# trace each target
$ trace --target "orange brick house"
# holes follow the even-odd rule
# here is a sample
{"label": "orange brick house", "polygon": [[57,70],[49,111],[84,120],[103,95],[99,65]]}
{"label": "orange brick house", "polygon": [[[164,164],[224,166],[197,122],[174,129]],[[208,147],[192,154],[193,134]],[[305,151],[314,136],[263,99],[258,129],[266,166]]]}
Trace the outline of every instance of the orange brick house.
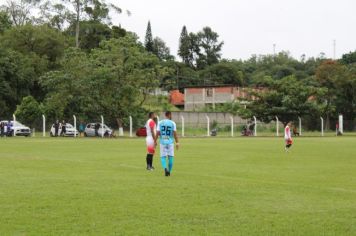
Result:
{"label": "orange brick house", "polygon": [[251,98],[246,88],[241,87],[224,85],[225,86],[215,86],[193,87],[188,87],[184,88],[184,95],[177,90],[171,91],[170,96],[170,100],[173,105],[180,106],[184,103],[184,111],[193,111],[202,109],[206,106],[210,106],[214,108],[218,104],[222,104],[234,101],[239,98]]}

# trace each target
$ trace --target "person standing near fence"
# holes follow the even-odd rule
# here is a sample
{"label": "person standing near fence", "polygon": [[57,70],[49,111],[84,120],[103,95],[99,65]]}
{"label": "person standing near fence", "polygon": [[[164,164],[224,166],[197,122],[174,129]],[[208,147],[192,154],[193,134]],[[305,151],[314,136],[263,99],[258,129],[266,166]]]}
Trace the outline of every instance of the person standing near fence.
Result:
{"label": "person standing near fence", "polygon": [[[165,176],[170,176],[173,167],[174,157],[174,142],[176,143],[176,147],[178,150],[179,146],[179,143],[177,134],[176,129],[176,124],[175,122],[170,119],[172,119],[172,115],[170,111],[167,111],[165,114],[166,118],[158,123],[157,129],[157,133],[155,141],[156,145],[157,143],[157,139],[159,135],[160,141],[160,149],[161,163],[164,170]],[[168,158],[168,168],[166,162],[167,156]]]}
{"label": "person standing near fence", "polygon": [[83,134],[85,130],[85,126],[84,122],[80,122],[79,129],[79,133],[81,138],[82,137],[82,133]]}
{"label": "person standing near fence", "polygon": [[66,132],[66,123],[64,119],[61,124],[61,132],[60,136],[65,136]]}
{"label": "person standing near fence", "polygon": [[154,112],[149,112],[148,119],[145,126],[146,130],[146,143],[147,149],[146,162],[147,166],[146,169],[149,170],[154,170],[153,163],[153,157],[155,153],[155,149],[156,145],[155,146],[156,134],[156,124],[154,120],[156,116]]}
{"label": "person standing near fence", "polygon": [[58,137],[59,133],[59,125],[60,125],[58,120],[57,119],[54,125],[55,129],[55,137]]}
{"label": "person standing near fence", "polygon": [[0,122],[0,136],[3,137],[4,135],[4,123],[2,122]]}
{"label": "person standing near fence", "polygon": [[291,123],[292,122],[288,122],[286,126],[285,127],[285,133],[284,131],[285,135],[284,136],[286,144],[285,149],[286,152],[288,152],[293,143],[291,135],[291,129],[290,131]]}

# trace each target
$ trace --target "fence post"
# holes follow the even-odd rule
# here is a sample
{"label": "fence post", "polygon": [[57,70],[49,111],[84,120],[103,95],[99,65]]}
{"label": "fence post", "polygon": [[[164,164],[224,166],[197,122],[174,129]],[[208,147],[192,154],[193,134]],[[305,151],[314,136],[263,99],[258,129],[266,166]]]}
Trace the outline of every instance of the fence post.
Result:
{"label": "fence post", "polygon": [[15,128],[16,118],[15,114],[13,114],[13,136],[15,137],[16,136],[15,132]]}
{"label": "fence post", "polygon": [[320,116],[321,122],[321,136],[324,136],[324,119],[321,117]]}
{"label": "fence post", "polygon": [[234,120],[233,116],[230,116],[231,124],[231,137],[234,137]]}
{"label": "fence post", "polygon": [[[338,131],[341,133],[339,134],[343,134],[343,115],[339,115],[339,127]],[[338,133],[337,134],[338,136]]]}
{"label": "fence post", "polygon": [[181,136],[184,137],[185,135],[184,130],[185,132],[185,121],[183,116],[181,114],[182,131],[182,132]]}
{"label": "fence post", "polygon": [[101,115],[101,119],[102,129],[102,134],[101,135],[103,139],[104,136],[104,120],[103,115]]}
{"label": "fence post", "polygon": [[257,136],[257,118],[254,116],[253,115],[254,121],[254,125],[255,123],[254,130],[254,136]]}
{"label": "fence post", "polygon": [[302,136],[302,122],[301,117],[298,117],[299,121],[299,136]]}
{"label": "fence post", "polygon": [[276,119],[276,136],[279,137],[279,120],[277,116],[275,117]]}
{"label": "fence post", "polygon": [[207,135],[209,138],[210,134],[210,119],[206,114],[207,124]]}
{"label": "fence post", "polygon": [[74,123],[74,139],[76,137],[77,133],[77,127],[76,122],[77,124],[76,117],[77,116],[73,115]]}
{"label": "fence post", "polygon": [[133,123],[132,116],[129,116],[130,126],[130,137],[134,136],[133,135]]}
{"label": "fence post", "polygon": [[46,132],[45,134],[46,130],[46,119],[44,115],[42,115],[43,127],[43,137],[47,136],[46,135]]}

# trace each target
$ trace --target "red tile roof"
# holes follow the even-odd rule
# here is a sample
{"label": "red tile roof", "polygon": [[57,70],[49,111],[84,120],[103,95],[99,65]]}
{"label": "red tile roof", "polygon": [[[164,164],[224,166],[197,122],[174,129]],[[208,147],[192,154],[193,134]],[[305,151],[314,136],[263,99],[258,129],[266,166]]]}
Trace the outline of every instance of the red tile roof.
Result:
{"label": "red tile roof", "polygon": [[179,92],[179,90],[172,90],[170,93],[170,103],[174,105],[184,105],[184,94]]}

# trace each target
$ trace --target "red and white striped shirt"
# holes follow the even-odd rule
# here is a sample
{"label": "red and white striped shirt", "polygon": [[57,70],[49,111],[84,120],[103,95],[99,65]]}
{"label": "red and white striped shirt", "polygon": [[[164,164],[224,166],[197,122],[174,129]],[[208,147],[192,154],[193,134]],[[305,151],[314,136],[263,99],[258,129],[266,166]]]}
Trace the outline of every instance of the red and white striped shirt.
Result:
{"label": "red and white striped shirt", "polygon": [[287,125],[285,128],[285,138],[286,140],[291,139],[291,134],[290,127]]}
{"label": "red and white striped shirt", "polygon": [[156,128],[156,125],[153,119],[149,119],[146,123],[145,127],[146,127],[147,138],[148,137],[153,137],[152,130],[155,132]]}

